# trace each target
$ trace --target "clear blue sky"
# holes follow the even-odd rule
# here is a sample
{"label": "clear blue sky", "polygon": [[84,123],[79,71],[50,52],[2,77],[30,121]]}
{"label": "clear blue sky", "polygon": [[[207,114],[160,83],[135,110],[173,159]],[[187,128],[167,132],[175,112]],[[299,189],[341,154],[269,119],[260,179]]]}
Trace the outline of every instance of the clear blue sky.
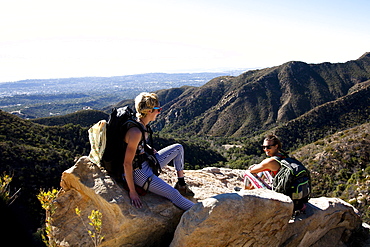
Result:
{"label": "clear blue sky", "polygon": [[61,1],[47,0],[0,0],[0,82],[29,79],[93,76],[112,76],[153,72],[191,72],[270,67],[294,60],[310,63],[333,62],[343,62],[356,59],[366,52],[370,52],[370,1],[338,1],[312,0],[308,1],[236,0],[155,0],[131,1],[121,0],[65,0]]}

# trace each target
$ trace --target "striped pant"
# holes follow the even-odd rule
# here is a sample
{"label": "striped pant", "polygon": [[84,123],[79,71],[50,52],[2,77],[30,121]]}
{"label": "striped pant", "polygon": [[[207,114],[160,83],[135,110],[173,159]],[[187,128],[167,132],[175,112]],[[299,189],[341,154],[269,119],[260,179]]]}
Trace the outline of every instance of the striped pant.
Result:
{"label": "striped pant", "polygon": [[[151,176],[153,177],[148,190],[153,193],[157,194],[166,198],[170,200],[174,204],[178,207],[184,210],[187,210],[195,204],[181,195],[178,190],[175,189],[160,178],[154,175],[150,167],[146,161],[142,165],[142,169],[135,170],[133,175],[135,184],[143,186],[147,179]],[[162,169],[166,165],[171,161],[173,161],[174,166],[177,171],[180,171],[184,169],[184,150],[182,144],[174,144],[160,150],[156,153],[156,157]]]}

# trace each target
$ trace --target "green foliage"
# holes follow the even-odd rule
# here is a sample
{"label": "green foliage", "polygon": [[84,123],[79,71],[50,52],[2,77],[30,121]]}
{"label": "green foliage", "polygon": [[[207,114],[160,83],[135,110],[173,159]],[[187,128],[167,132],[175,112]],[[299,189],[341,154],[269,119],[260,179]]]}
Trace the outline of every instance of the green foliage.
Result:
{"label": "green foliage", "polygon": [[[283,141],[286,143],[288,148],[295,149],[299,147],[313,142],[341,130],[356,126],[369,121],[370,113],[370,86],[368,86],[364,89],[343,97],[339,99],[316,108],[296,119],[274,129],[274,132],[278,135],[283,137]],[[329,149],[332,147],[326,147]]]}
{"label": "green foliage", "polygon": [[369,195],[370,190],[368,185],[370,182],[370,123],[366,123],[350,129],[330,135],[325,138],[308,145],[304,146],[293,152],[294,156],[303,162],[311,171],[313,190],[313,197],[328,196],[338,197],[349,202],[357,208],[362,214],[363,221],[370,222],[370,212],[369,205],[370,199]]}

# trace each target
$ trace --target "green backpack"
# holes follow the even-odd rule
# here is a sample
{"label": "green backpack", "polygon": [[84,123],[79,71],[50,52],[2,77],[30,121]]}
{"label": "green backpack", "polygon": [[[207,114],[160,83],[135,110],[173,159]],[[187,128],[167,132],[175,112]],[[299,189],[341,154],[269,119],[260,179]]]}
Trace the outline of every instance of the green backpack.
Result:
{"label": "green backpack", "polygon": [[293,200],[294,206],[294,210],[300,210],[304,204],[307,203],[310,196],[311,190],[311,180],[309,171],[302,163],[295,159],[290,157],[286,157],[274,156],[273,158],[280,163],[281,167],[277,174],[273,179],[272,184],[272,190],[277,192],[282,193],[288,196]]}

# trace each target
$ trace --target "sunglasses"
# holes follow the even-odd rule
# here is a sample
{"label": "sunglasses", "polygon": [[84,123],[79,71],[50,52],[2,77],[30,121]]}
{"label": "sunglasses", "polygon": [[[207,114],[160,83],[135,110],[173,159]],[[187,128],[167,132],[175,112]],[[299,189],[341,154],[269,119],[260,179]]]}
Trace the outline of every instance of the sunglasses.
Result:
{"label": "sunglasses", "polygon": [[264,149],[271,149],[271,147],[276,145],[277,144],[273,145],[269,145],[263,146],[264,145],[261,146],[263,150]]}
{"label": "sunglasses", "polygon": [[156,110],[158,110],[158,112],[161,112],[162,108],[163,107],[154,107],[151,109]]}

